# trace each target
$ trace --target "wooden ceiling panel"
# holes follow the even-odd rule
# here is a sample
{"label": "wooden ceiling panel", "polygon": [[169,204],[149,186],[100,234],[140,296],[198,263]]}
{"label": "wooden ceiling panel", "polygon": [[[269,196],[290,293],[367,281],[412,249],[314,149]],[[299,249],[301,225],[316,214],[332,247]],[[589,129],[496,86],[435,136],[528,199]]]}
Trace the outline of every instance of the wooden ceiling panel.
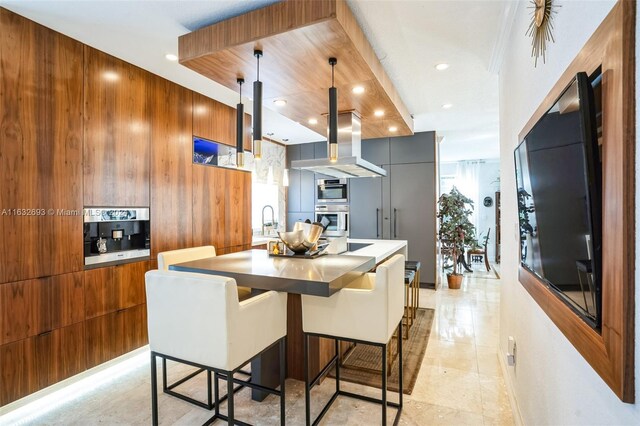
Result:
{"label": "wooden ceiling panel", "polygon": [[[339,60],[335,68],[335,84],[339,92],[339,111],[354,110],[362,117],[363,138],[413,134],[413,120],[346,4],[341,0],[297,0],[278,3],[204,28],[180,37],[179,44],[180,63],[233,90],[238,91],[237,78],[242,76],[249,85],[256,79],[256,60],[253,54],[254,48],[265,51],[260,61],[260,79],[264,82],[263,104],[316,131],[324,126],[322,115],[328,111],[328,89],[331,85],[331,68],[327,61],[330,56]],[[281,108],[273,108],[274,99],[286,99],[287,105]],[[366,88],[364,94],[355,94],[350,90],[358,84]],[[385,110],[384,118],[374,117],[373,112],[379,109]],[[309,117],[317,117],[319,125],[310,125],[307,121]],[[398,128],[396,132],[389,132],[390,125]],[[251,88],[245,88],[245,93],[250,94]]]}

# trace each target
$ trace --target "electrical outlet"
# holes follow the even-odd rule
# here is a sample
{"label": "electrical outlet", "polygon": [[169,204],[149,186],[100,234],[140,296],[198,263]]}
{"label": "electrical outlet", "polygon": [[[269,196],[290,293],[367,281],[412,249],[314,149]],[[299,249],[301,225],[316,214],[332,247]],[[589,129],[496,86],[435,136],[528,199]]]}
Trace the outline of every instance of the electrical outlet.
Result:
{"label": "electrical outlet", "polygon": [[507,362],[509,366],[514,366],[516,362],[516,354],[517,348],[516,344],[515,339],[513,336],[509,336],[508,339],[508,345],[506,357],[507,357]]}

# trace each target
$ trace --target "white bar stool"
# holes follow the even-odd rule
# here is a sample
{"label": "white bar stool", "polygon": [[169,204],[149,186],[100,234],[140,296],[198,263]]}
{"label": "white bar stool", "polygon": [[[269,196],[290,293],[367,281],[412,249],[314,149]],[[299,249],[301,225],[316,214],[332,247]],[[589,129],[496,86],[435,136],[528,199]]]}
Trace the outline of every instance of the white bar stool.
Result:
{"label": "white bar stool", "polygon": [[[158,425],[158,414],[156,357],[172,360],[206,370],[214,372],[214,401],[215,413],[206,424],[218,419],[227,421],[229,425],[242,423],[234,419],[234,383],[280,396],[281,412],[281,425],[285,420],[285,403],[287,294],[270,291],[240,302],[235,280],[227,277],[182,272],[153,270],[146,273],[148,331],[151,358],[152,423]],[[280,344],[280,390],[272,389],[234,378],[235,374],[253,358],[276,345]],[[220,414],[219,404],[223,399],[219,397],[218,378],[227,379],[228,414]]]}
{"label": "white bar stool", "polygon": [[[338,396],[346,396],[382,405],[382,424],[386,425],[387,406],[398,408],[393,424],[399,421],[403,403],[402,340],[402,325],[404,309],[404,255],[395,255],[389,260],[378,266],[375,273],[367,273],[330,297],[302,296],[302,305],[305,375],[306,425],[317,425]],[[340,340],[381,347],[382,365],[382,399],[377,399],[340,390],[339,344]],[[335,340],[336,354],[325,368],[313,379],[309,381],[308,370],[308,336],[317,336]],[[310,390],[336,365],[336,391],[315,420],[311,421],[310,400]],[[387,346],[397,328],[398,332],[399,386],[399,403],[387,402]]]}
{"label": "white bar stool", "polygon": [[[214,406],[212,392],[212,372],[201,368],[176,381],[172,384],[168,384],[167,373],[167,360],[162,357],[162,384],[163,392],[170,395],[200,407],[212,410]],[[201,246],[162,252],[158,254],[158,270],[168,270],[171,265],[212,257],[216,256],[215,246]],[[187,395],[178,392],[174,389],[205,371],[207,372],[207,402],[201,402]],[[242,301],[251,297],[251,289],[246,287],[237,287],[239,300]],[[240,372],[250,378],[250,373],[245,371]],[[243,387],[237,387],[236,392]]]}

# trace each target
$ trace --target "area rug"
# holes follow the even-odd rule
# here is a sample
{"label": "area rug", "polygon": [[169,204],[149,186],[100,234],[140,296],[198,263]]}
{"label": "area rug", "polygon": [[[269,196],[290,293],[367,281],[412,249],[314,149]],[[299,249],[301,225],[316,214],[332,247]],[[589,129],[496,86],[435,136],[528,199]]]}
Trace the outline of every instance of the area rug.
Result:
{"label": "area rug", "polygon": [[[415,385],[430,334],[435,311],[433,309],[419,308],[409,334],[409,338],[403,341],[403,393],[410,395]],[[340,380],[374,387],[381,388],[381,380],[382,356],[380,348],[368,345],[358,344],[346,358],[340,369]],[[391,343],[394,360],[387,379],[388,389],[397,392],[399,388],[398,383],[398,374],[397,339],[392,339]],[[335,377],[333,370],[329,376]]]}

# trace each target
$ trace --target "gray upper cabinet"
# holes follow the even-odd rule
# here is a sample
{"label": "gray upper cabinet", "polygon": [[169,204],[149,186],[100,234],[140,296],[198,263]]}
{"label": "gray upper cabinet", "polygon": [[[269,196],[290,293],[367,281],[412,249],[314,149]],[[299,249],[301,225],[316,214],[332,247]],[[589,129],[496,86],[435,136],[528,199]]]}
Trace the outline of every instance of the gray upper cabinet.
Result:
{"label": "gray upper cabinet", "polygon": [[301,196],[301,171],[294,169],[290,169],[289,174],[289,178],[290,184],[287,190],[287,211],[292,212],[300,212]]}
{"label": "gray upper cabinet", "polygon": [[317,159],[327,158],[328,156],[328,151],[327,142],[325,141],[320,141],[322,142],[317,142],[313,144],[314,146],[314,158]]}
{"label": "gray upper cabinet", "polygon": [[313,143],[307,143],[298,145],[300,148],[300,158],[301,160],[305,160],[314,159],[315,157],[315,144]]}
{"label": "gray upper cabinet", "polygon": [[312,172],[304,170],[300,170],[300,212],[313,212],[315,209],[315,192],[316,188],[315,181],[315,174]]}
{"label": "gray upper cabinet", "polygon": [[361,147],[361,155],[363,159],[377,165],[390,164],[389,138],[378,138],[376,139],[370,139],[362,140]]}
{"label": "gray upper cabinet", "polygon": [[435,132],[426,132],[416,133],[410,136],[398,137],[390,138],[390,164],[396,164],[421,163],[428,162],[432,163],[435,162]]}
{"label": "gray upper cabinet", "polygon": [[286,148],[286,166],[287,168],[291,168],[291,162],[296,160],[300,160],[300,149],[301,145],[288,145]]}

